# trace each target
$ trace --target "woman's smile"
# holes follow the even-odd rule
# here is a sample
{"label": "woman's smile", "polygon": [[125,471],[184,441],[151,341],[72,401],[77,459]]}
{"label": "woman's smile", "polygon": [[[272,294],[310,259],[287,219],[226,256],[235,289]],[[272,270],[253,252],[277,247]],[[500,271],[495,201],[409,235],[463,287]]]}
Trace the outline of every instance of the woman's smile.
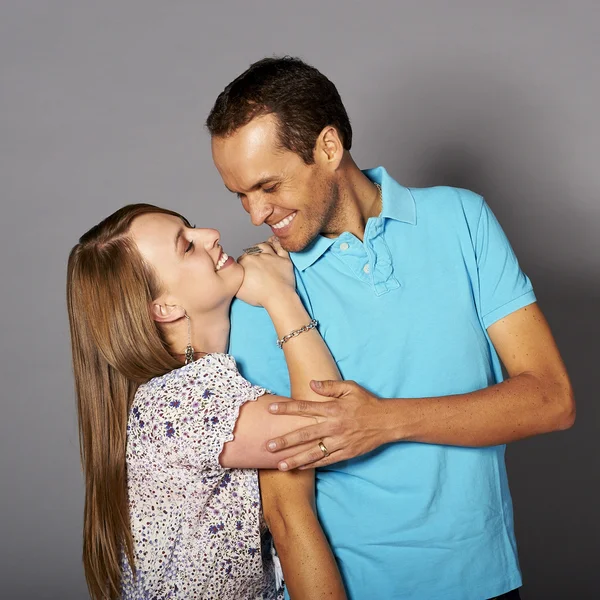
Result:
{"label": "woman's smile", "polygon": [[221,253],[215,267],[215,272],[219,271],[229,266],[235,262],[234,259],[229,256],[221,249]]}

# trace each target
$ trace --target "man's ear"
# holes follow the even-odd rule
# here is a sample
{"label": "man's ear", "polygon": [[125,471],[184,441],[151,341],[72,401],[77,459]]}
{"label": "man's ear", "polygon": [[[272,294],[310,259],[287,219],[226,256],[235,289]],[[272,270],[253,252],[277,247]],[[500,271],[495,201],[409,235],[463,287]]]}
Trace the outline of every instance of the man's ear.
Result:
{"label": "man's ear", "polygon": [[315,149],[315,159],[335,169],[339,166],[344,153],[344,149],[342,141],[336,128],[332,126],[326,126],[318,136]]}
{"label": "man's ear", "polygon": [[156,303],[151,304],[151,311],[154,321],[161,323],[170,323],[178,320],[184,317],[186,313],[184,308],[180,306]]}

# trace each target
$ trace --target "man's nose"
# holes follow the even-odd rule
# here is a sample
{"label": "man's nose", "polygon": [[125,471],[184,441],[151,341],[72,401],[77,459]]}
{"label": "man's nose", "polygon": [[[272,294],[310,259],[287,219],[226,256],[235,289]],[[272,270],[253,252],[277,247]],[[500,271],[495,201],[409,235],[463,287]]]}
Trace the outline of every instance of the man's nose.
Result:
{"label": "man's nose", "polygon": [[252,224],[256,226],[262,225],[271,214],[273,211],[273,206],[267,203],[258,198],[254,199],[249,199],[248,211],[250,215]]}

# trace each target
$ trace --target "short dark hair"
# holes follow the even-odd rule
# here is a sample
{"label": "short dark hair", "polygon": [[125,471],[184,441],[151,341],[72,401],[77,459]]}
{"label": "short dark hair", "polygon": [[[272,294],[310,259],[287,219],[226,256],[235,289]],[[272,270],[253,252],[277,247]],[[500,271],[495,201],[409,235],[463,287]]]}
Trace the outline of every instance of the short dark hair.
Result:
{"label": "short dark hair", "polygon": [[352,140],[352,130],[347,113],[335,85],[319,71],[298,58],[283,56],[263,59],[254,63],[243,73],[226,86],[217,99],[207,119],[206,125],[212,137],[228,136],[258,116],[273,114],[278,118],[279,142],[282,147],[298,154],[306,164],[312,164],[317,137],[326,126],[331,125],[337,129],[345,149],[350,151]]}

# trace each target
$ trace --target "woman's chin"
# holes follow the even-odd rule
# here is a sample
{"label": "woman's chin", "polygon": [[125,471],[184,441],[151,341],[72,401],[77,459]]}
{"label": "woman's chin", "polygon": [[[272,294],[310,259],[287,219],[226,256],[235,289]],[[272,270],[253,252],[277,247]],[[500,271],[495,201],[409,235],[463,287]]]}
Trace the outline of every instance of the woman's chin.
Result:
{"label": "woman's chin", "polygon": [[242,287],[244,279],[244,267],[235,261],[229,269],[229,275],[231,276],[232,286],[232,300],[236,298],[239,292]]}

